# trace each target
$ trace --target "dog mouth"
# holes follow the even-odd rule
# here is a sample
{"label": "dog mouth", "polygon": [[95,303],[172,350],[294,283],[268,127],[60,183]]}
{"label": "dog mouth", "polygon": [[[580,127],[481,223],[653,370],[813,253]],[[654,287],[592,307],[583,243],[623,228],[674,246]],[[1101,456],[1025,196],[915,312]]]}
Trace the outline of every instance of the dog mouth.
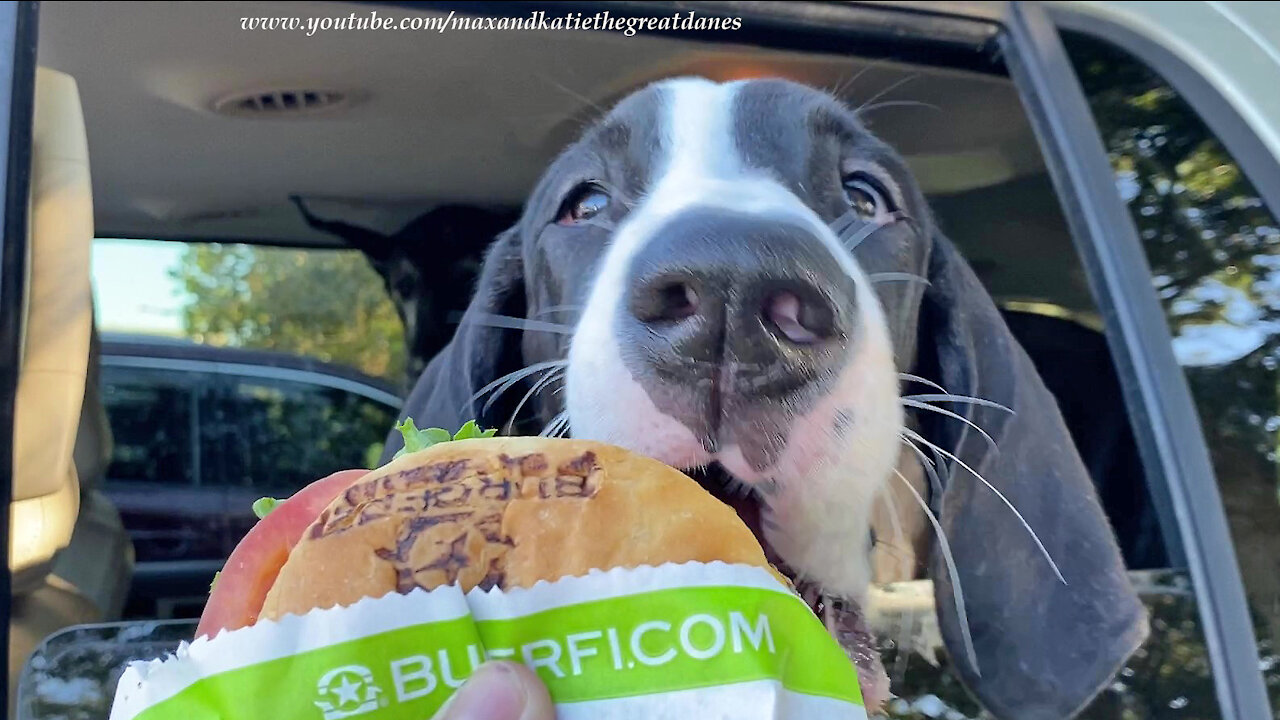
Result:
{"label": "dog mouth", "polygon": [[766,501],[758,490],[738,480],[717,462],[684,471],[715,497],[733,509],[751,531],[764,550],[767,560],[780,572],[792,581],[796,590],[855,664],[865,705],[870,712],[878,710],[888,698],[888,678],[881,661],[875,638],[858,603],[852,600],[833,597],[825,594],[820,586],[799,576],[773,549],[764,532]]}

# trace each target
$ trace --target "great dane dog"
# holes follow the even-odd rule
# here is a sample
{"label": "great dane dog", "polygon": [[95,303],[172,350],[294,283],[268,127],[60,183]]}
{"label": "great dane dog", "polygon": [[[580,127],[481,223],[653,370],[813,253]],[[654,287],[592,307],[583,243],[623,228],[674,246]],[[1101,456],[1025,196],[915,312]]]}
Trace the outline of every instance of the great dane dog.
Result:
{"label": "great dane dog", "polygon": [[405,338],[409,385],[424,371],[426,362],[448,343],[455,325],[454,313],[461,315],[466,306],[466,295],[455,292],[458,287],[471,287],[483,249],[494,236],[514,222],[518,214],[510,211],[453,204],[440,206],[416,218],[391,235],[344,221],[323,218],[313,213],[300,196],[291,196],[304,221],[313,229],[339,237],[348,245],[360,251],[383,280],[384,286],[401,320]]}
{"label": "great dane dog", "polygon": [[[785,80],[757,79],[725,84],[683,77],[650,85],[623,100],[557,157],[534,188],[518,221],[491,244],[464,319],[447,347],[428,364],[403,409],[420,423],[453,428],[472,418],[516,432],[563,434],[613,443],[687,470],[747,519],[775,563],[793,578],[858,665],[869,707],[887,698],[887,681],[858,612],[874,578],[873,546],[920,547],[920,572],[933,580],[940,628],[953,666],[986,708],[998,718],[1069,718],[1095,697],[1147,635],[1147,616],[1126,575],[1117,544],[1055,401],[971,269],[936,227],[920,190],[901,158],[866,129],[855,113],[827,94]],[[386,457],[402,445],[392,432]]]}

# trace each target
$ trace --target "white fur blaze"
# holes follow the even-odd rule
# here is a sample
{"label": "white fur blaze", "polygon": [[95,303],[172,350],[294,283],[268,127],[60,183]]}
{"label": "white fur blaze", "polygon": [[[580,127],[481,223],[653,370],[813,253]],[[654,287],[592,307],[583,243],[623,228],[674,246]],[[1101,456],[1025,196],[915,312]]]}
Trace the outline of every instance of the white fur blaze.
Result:
{"label": "white fur blaze", "polygon": [[[717,461],[748,485],[772,480],[778,491],[769,497],[768,519],[778,526],[765,537],[791,567],[831,592],[858,599],[869,581],[868,556],[869,524],[873,503],[895,465],[903,419],[892,347],[883,312],[865,274],[818,215],[768,174],[745,166],[735,146],[733,108],[739,84],[720,85],[703,80],[683,79],[662,84],[662,157],[654,165],[660,169],[647,195],[618,228],[603,259],[570,344],[566,402],[573,436],[615,444],[685,468]],[[693,207],[715,207],[762,219],[803,224],[826,245],[835,264],[857,284],[856,323],[840,372],[827,394],[790,421],[784,450],[775,465],[759,473],[750,469],[738,447],[727,447],[718,455],[708,455],[694,433],[674,418],[661,412],[625,366],[615,327],[632,259],[672,216]],[[852,419],[838,432],[838,416]]]}

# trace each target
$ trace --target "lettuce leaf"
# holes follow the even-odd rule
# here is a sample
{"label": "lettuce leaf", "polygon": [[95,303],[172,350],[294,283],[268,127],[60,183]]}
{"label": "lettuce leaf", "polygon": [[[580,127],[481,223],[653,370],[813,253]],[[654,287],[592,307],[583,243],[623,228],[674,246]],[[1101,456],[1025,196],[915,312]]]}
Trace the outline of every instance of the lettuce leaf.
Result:
{"label": "lettuce leaf", "polygon": [[269,497],[261,497],[252,504],[252,509],[255,515],[260,519],[264,518],[281,503],[285,500]]}
{"label": "lettuce leaf", "polygon": [[406,454],[420,451],[440,443],[452,441],[493,437],[497,434],[497,429],[482,430],[474,420],[468,421],[455,433],[451,433],[447,430],[440,428],[418,429],[414,423],[413,419],[408,417],[395,428],[401,433],[404,439],[404,447],[393,456],[393,460]]}

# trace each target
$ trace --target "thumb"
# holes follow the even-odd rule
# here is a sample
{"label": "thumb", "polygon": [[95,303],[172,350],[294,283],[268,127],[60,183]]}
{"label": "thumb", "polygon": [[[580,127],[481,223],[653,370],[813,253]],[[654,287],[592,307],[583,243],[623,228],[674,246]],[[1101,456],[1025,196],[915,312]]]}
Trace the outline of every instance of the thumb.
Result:
{"label": "thumb", "polygon": [[532,670],[521,664],[510,662],[492,662],[481,666],[440,710],[433,720],[555,720],[555,712],[546,687]]}

